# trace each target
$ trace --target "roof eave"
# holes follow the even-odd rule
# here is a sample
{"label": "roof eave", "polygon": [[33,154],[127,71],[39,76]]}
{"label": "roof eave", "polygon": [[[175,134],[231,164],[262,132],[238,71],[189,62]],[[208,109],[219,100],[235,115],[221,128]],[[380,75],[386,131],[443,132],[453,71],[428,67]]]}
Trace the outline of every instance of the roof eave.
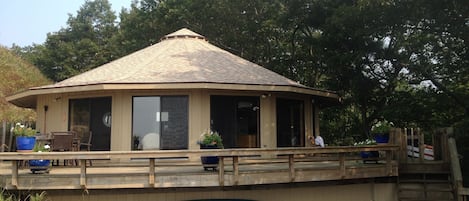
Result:
{"label": "roof eave", "polygon": [[91,91],[112,90],[140,90],[163,89],[207,89],[230,90],[260,91],[271,92],[287,92],[311,95],[331,102],[339,102],[340,98],[336,93],[331,91],[319,90],[301,86],[281,85],[264,85],[242,84],[212,83],[117,83],[111,84],[100,84],[82,85],[41,88],[32,88],[26,91],[15,94],[6,98],[7,101],[19,107],[36,108],[37,97],[38,95],[53,94],[67,93]]}

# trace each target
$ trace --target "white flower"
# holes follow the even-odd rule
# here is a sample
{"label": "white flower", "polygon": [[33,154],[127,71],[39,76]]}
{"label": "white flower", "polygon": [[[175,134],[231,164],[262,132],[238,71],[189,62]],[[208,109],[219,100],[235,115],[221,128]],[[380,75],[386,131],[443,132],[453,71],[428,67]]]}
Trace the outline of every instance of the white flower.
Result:
{"label": "white flower", "polygon": [[50,149],[50,145],[47,144],[45,145],[44,146],[45,149]]}

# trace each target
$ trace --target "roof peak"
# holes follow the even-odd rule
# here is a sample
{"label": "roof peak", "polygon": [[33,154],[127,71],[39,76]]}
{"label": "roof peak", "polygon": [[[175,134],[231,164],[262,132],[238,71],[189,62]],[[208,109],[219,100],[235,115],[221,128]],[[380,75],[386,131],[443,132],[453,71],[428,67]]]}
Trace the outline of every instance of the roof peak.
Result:
{"label": "roof peak", "polygon": [[180,38],[192,38],[206,40],[205,37],[197,33],[192,31],[187,28],[183,28],[175,32],[169,34],[162,37],[160,41],[171,39]]}

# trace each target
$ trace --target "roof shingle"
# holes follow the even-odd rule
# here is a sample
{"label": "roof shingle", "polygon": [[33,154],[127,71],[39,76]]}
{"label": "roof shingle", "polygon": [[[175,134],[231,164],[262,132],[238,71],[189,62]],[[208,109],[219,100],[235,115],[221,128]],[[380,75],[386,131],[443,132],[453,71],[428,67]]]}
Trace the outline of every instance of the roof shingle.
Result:
{"label": "roof shingle", "polygon": [[91,70],[54,84],[35,88],[36,89],[57,88],[98,84],[141,84],[150,83],[154,84],[163,83],[219,83],[234,84],[267,85],[306,87],[298,83],[260,66],[230,53],[209,43],[203,36],[184,28],[183,29],[167,35],[158,43]]}

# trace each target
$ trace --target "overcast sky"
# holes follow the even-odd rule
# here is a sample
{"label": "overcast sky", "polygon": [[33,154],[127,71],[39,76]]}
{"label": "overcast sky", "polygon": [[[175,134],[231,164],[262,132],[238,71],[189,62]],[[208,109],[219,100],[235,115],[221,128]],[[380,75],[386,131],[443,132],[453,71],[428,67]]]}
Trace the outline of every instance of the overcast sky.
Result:
{"label": "overcast sky", "polygon": [[[61,28],[66,26],[66,22],[68,18],[68,14],[71,14],[75,16],[80,7],[84,4],[85,0],[0,0],[0,45],[10,47],[14,43],[20,46],[32,45],[33,43],[40,44],[44,42],[48,33],[57,31]],[[122,7],[129,8],[132,0],[108,0],[112,5],[112,11],[113,9],[118,17]]]}

